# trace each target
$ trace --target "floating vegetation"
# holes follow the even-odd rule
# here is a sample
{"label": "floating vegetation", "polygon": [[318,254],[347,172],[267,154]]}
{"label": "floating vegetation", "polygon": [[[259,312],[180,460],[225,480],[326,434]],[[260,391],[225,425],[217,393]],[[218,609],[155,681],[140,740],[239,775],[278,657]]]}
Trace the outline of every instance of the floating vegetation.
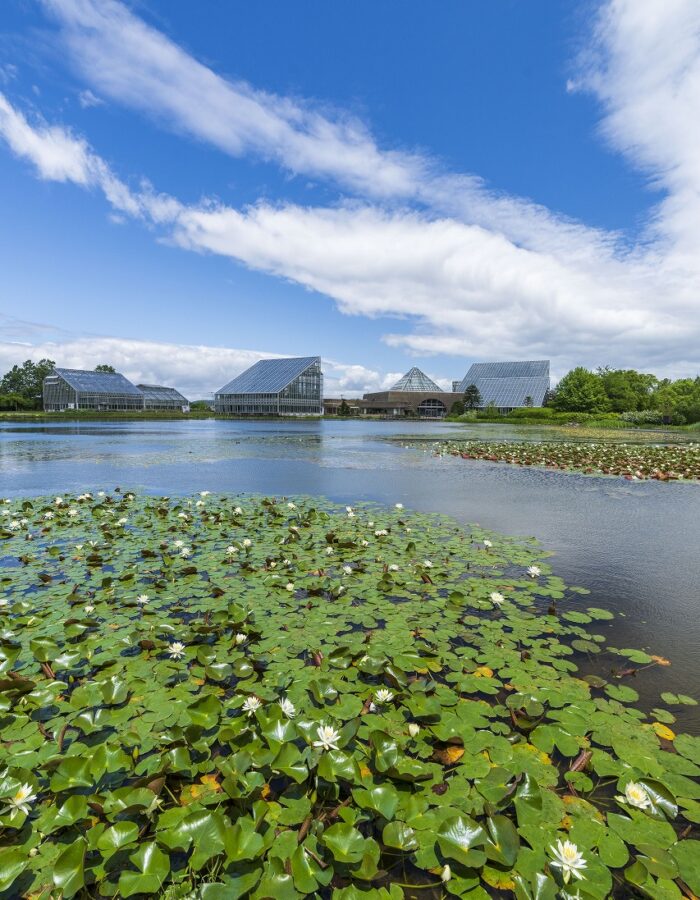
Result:
{"label": "floating vegetation", "polygon": [[[297,898],[504,897],[521,900],[618,897],[681,898],[700,893],[700,738],[673,732],[673,708],[696,703],[692,695],[664,694],[650,715],[634,705],[639,698],[626,677],[639,668],[638,684],[668,660],[637,650],[608,647],[593,623],[613,618],[553,575],[537,545],[396,508],[340,508],[319,500],[233,499],[203,494],[188,500],[115,493],[7,502],[0,509],[0,891],[6,897]],[[614,674],[602,660],[604,652],[619,658]],[[577,675],[582,660],[594,673]]]}
{"label": "floating vegetation", "polygon": [[595,475],[621,476],[629,480],[655,479],[661,481],[684,480],[700,480],[700,444],[694,443],[675,445],[644,445],[621,443],[523,442],[518,443],[505,441],[489,442],[472,440],[460,441],[453,440],[435,443],[432,449],[439,455],[460,456],[465,459],[485,460],[523,466],[536,466]]}

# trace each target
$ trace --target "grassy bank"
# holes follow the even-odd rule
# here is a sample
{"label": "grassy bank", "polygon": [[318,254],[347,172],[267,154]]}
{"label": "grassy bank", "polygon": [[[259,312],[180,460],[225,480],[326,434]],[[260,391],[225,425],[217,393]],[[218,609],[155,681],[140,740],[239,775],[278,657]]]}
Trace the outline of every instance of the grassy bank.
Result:
{"label": "grassy bank", "polygon": [[7,502],[0,529],[2,647],[0,778],[0,888],[7,896],[256,898],[317,896],[346,900],[442,896],[549,898],[647,896],[681,898],[681,888],[700,893],[700,738],[673,733],[674,709],[697,702],[689,695],[665,694],[642,710],[634,685],[654,691],[654,673],[669,662],[646,651],[609,646],[595,625],[613,618],[554,575],[537,545],[397,508],[340,508],[322,500],[227,499],[204,494],[185,500],[118,494]]}

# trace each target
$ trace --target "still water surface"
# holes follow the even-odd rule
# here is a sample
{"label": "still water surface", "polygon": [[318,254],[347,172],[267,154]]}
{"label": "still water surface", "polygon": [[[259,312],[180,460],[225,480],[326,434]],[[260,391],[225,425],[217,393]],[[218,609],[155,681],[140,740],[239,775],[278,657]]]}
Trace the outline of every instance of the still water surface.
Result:
{"label": "still water surface", "polygon": [[[537,431],[510,426],[457,426],[445,423],[399,423],[354,421],[246,422],[209,419],[194,421],[0,423],[0,496],[33,495],[108,489],[117,485],[134,490],[171,494],[201,490],[282,494],[320,494],[345,504],[367,500],[441,513],[508,534],[534,536],[553,552],[552,567],[568,583],[590,589],[587,605],[608,606],[618,613],[608,640],[619,647],[638,647],[671,659],[673,666],[640,674],[629,682],[654,706],[662,689],[700,696],[700,485],[651,482],[636,483],[431,455],[429,438],[538,439]],[[699,707],[677,710],[681,727],[700,734]],[[425,451],[402,446],[401,436],[425,438]],[[552,432],[542,432],[542,439],[552,440]]]}

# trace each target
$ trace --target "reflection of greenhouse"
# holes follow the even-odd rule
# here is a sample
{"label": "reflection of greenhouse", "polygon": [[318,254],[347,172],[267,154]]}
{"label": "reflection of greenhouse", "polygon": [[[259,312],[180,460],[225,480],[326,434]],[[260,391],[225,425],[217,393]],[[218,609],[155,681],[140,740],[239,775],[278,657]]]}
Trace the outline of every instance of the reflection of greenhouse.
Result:
{"label": "reflection of greenhouse", "polygon": [[387,391],[365,394],[361,405],[364,415],[403,416],[426,418],[442,418],[450,412],[453,404],[463,398],[461,394],[444,391],[418,368],[414,367]]}
{"label": "reflection of greenhouse", "polygon": [[189,401],[174,388],[149,385],[135,385],[122,374],[73,369],[57,368],[43,381],[43,406],[45,411],[52,412],[72,410],[122,411],[167,410],[189,412]]}
{"label": "reflection of greenhouse", "polygon": [[215,396],[215,412],[233,415],[271,415],[275,416],[318,415],[323,414],[322,395],[323,378],[320,357],[262,359],[220,389]]}

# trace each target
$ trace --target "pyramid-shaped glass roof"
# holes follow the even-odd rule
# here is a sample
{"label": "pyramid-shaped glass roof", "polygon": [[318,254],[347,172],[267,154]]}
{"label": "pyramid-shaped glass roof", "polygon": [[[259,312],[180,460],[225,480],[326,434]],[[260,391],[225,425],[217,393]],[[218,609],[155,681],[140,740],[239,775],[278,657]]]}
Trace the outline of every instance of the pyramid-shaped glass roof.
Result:
{"label": "pyramid-shaped glass roof", "polygon": [[413,366],[390,390],[393,391],[416,392],[443,392],[441,388],[418,368]]}

